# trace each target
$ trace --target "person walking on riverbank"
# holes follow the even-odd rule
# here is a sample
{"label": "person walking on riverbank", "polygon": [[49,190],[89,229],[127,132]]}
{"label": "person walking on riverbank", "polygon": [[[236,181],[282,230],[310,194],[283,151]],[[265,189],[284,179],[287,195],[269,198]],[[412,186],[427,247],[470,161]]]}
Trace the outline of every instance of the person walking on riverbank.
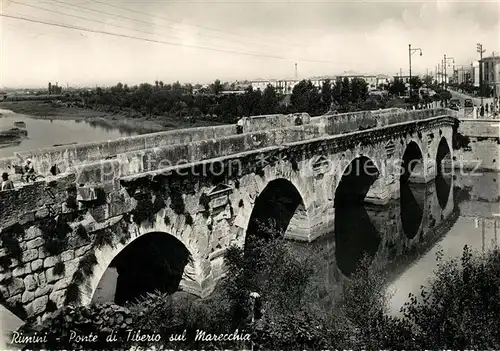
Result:
{"label": "person walking on riverbank", "polygon": [[9,179],[9,177],[8,173],[4,172],[2,175],[2,181],[0,190],[3,191],[14,189],[14,185],[12,181],[12,180]]}

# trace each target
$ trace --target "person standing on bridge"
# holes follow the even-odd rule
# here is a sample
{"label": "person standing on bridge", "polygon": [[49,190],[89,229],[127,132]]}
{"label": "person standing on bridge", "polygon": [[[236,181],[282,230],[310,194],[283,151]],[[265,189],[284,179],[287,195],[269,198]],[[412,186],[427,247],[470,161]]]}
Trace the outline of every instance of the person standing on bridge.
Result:
{"label": "person standing on bridge", "polygon": [[3,191],[14,189],[14,185],[12,181],[12,180],[9,179],[9,177],[8,173],[4,172],[2,174],[2,181],[0,190]]}
{"label": "person standing on bridge", "polygon": [[237,134],[242,134],[244,130],[245,120],[246,122],[246,117],[241,117],[237,122],[237,129],[236,127]]}

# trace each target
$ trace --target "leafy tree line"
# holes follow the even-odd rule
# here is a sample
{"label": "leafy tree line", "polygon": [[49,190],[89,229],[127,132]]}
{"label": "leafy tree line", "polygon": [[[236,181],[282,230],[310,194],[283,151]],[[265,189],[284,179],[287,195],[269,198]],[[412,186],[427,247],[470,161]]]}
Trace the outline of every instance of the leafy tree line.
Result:
{"label": "leafy tree line", "polygon": [[289,99],[278,92],[269,84],[263,92],[248,85],[243,94],[221,94],[225,86],[217,79],[207,90],[200,89],[194,94],[195,87],[189,84],[182,85],[178,82],[171,84],[165,84],[158,80],[154,85],[146,83],[131,87],[121,83],[106,89],[98,88],[93,92],[86,92],[81,94],[85,106],[110,112],[125,113],[132,117],[153,115],[174,118],[204,119],[215,120],[220,122],[233,123],[242,116],[282,113],[306,112],[312,115],[319,115],[328,112],[332,107],[339,112],[353,111],[363,109],[368,96],[367,84],[363,79],[355,78],[350,81],[346,78],[333,81],[325,81],[321,88],[314,86],[311,81],[303,80],[295,86]]}
{"label": "leafy tree line", "polygon": [[[388,316],[387,281],[382,269],[371,267],[367,258],[342,287],[339,302],[329,310],[320,305],[311,288],[315,285],[315,274],[320,266],[317,252],[297,254],[292,250],[289,242],[280,238],[268,240],[254,240],[243,250],[232,246],[224,255],[228,273],[212,296],[204,299],[156,293],[148,295],[125,307],[108,304],[85,307],[68,307],[56,312],[40,326],[31,320],[24,328],[25,332],[36,331],[52,335],[47,344],[30,345],[35,348],[64,349],[125,349],[134,344],[153,346],[167,345],[173,348],[231,348],[250,349],[248,340],[206,342],[195,340],[196,330],[201,329],[209,333],[233,333],[237,328],[242,336],[249,332],[255,350],[281,349],[285,350],[352,349],[376,350],[381,349],[498,349],[500,345],[500,250],[496,248],[486,253],[474,253],[466,246],[460,259],[444,259],[442,252],[437,253],[438,267],[427,286],[421,288],[420,296],[410,295],[399,316]],[[132,328],[147,333],[161,335],[161,341],[135,342],[126,339],[127,331]],[[81,334],[93,333],[100,336],[100,343],[70,342],[71,331]],[[262,305],[255,321],[250,296],[251,291],[260,293]],[[107,341],[105,336],[113,331],[117,337],[115,341]],[[185,334],[183,340],[169,341],[171,336]]]}

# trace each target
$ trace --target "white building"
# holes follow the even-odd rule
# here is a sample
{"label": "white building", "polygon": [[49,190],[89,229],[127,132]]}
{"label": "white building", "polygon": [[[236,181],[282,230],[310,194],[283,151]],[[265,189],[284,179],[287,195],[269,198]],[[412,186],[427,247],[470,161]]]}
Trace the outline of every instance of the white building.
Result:
{"label": "white building", "polygon": [[497,96],[500,96],[500,55],[494,57],[492,56],[483,58],[483,82],[489,86],[496,89]]}

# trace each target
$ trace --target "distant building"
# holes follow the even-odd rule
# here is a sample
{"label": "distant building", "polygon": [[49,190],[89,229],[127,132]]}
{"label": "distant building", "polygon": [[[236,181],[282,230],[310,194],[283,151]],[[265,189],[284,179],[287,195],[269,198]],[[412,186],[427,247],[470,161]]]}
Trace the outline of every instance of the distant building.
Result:
{"label": "distant building", "polygon": [[278,93],[283,94],[291,94],[295,85],[299,83],[299,80],[280,80],[272,79],[268,80],[262,79],[249,81],[249,85],[251,85],[254,90],[260,90],[263,92],[266,88],[269,85],[273,86]]}
{"label": "distant building", "polygon": [[404,84],[405,83],[409,83],[410,77],[409,75],[396,75],[398,76],[393,76],[393,81],[395,81],[402,80]]}
{"label": "distant building", "polygon": [[497,96],[500,96],[500,56],[494,56],[496,57],[490,56],[492,57],[486,57],[482,59],[483,65],[483,83],[495,89]]}

